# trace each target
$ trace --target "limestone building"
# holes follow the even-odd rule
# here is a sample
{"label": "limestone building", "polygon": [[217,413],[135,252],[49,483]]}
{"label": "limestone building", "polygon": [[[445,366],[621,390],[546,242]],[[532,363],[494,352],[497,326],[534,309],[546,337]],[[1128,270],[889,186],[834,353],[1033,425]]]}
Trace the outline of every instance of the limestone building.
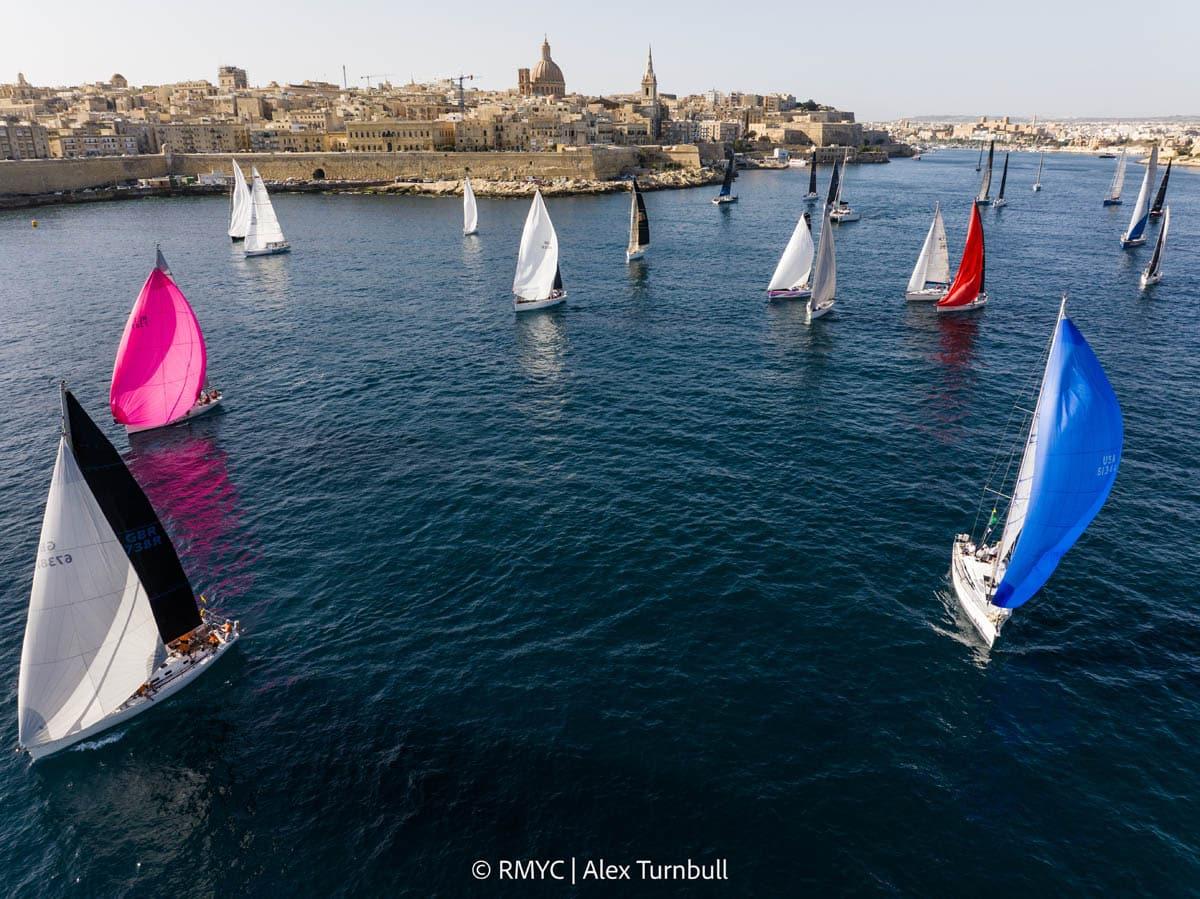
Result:
{"label": "limestone building", "polygon": [[220,66],[218,70],[218,85],[223,92],[231,92],[237,90],[244,90],[248,88],[247,74],[245,70],[234,66]]}
{"label": "limestone building", "polygon": [[565,80],[562,70],[552,59],[548,39],[544,39],[541,49],[542,56],[533,69],[522,68],[518,70],[518,91],[521,96],[561,97],[566,95]]}

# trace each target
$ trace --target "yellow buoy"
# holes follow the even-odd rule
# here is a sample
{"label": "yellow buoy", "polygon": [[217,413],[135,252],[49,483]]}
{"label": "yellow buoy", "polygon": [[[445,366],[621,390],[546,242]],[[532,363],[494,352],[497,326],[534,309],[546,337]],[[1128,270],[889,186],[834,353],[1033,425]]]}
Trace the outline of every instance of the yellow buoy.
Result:
{"label": "yellow buoy", "polygon": [[32,227],[36,229],[38,226],[38,220],[34,219],[31,223]]}

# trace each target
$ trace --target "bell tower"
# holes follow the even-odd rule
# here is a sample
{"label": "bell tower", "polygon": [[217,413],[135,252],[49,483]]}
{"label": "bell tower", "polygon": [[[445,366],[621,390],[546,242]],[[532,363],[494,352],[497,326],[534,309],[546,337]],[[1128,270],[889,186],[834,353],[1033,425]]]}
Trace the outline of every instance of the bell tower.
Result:
{"label": "bell tower", "polygon": [[651,135],[656,141],[661,135],[661,111],[658,97],[657,78],[653,68],[652,48],[648,48],[648,55],[646,69],[641,82],[642,88],[641,97],[644,108],[651,121]]}

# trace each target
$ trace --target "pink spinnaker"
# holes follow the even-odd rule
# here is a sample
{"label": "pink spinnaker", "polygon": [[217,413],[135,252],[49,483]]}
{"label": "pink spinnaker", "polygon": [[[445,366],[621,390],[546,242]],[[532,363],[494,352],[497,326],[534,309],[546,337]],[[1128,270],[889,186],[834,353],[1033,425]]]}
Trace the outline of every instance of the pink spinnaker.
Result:
{"label": "pink spinnaker", "polygon": [[110,407],[116,421],[134,428],[152,428],[169,424],[184,416],[195,403],[206,377],[206,350],[200,326],[186,298],[169,275],[156,267],[147,279],[128,319],[117,353],[110,392]]}

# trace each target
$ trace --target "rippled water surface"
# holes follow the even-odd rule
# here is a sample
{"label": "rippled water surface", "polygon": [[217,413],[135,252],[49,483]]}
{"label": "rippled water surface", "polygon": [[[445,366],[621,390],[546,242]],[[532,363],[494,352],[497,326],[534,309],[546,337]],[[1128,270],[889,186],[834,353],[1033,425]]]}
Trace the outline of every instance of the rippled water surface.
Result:
{"label": "rippled water surface", "polygon": [[[481,235],[462,239],[460,205],[443,199],[284,195],[275,202],[293,254],[246,262],[225,240],[226,200],[178,199],[73,206],[0,214],[0,736],[15,749],[17,671],[35,548],[56,443],[59,376],[103,424],[111,358],[158,241],[207,332],[212,378],[227,394],[223,415],[132,440],[107,428],[168,524],[194,583],[247,630],[239,649],[178,697],[91,745],[35,766],[14,752],[0,760],[0,865],[6,888],[22,895],[481,894],[470,863],[503,858],[728,859],[730,893],[1079,891],[1166,894],[1199,882],[1200,619],[1196,589],[1200,180],[1186,170],[1172,178],[1173,229],[1164,283],[1141,296],[1136,279],[1151,250],[1117,247],[1131,207],[1100,208],[1112,161],[1050,156],[1041,194],[1030,192],[1037,156],[1013,156],[1007,209],[984,211],[991,304],[974,318],[942,319],[901,296],[936,200],[942,200],[955,262],[966,230],[976,154],[951,152],[850,171],[846,194],[865,217],[838,230],[839,295],[836,313],[808,327],[798,306],[766,306],[763,287],[803,205],[807,171],[743,173],[736,207],[714,208],[710,189],[648,194],[654,245],[643,265],[623,264],[628,196],[550,199],[570,301],[560,312],[514,317],[508,293],[526,201],[481,200]],[[948,604],[947,573],[952,534],[970,527],[1008,414],[1046,344],[1062,290],[1118,392],[1127,425],[1124,462],[1107,506],[1040,595],[1014,617],[988,655]],[[1131,165],[1129,204],[1142,170]]]}

